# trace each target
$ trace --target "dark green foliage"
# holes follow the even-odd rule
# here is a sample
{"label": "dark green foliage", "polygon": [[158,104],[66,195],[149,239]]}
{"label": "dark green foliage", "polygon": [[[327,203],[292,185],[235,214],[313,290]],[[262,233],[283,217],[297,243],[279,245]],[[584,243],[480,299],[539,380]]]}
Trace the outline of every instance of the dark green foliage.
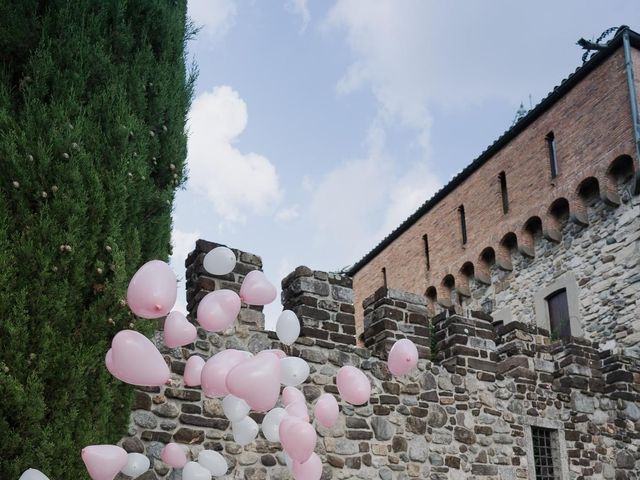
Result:
{"label": "dark green foliage", "polygon": [[[130,277],[141,264],[153,258],[166,259],[170,252],[171,209],[175,190],[182,181],[186,153],[185,120],[192,91],[193,75],[185,71],[184,46],[191,32],[186,20],[186,1],[163,0],[53,0],[1,0],[0,5],[0,479],[14,480],[28,467],[38,468],[53,479],[87,478],[79,453],[84,445],[116,442],[126,431],[132,388],[110,377],[102,362],[113,335],[134,320],[122,302]],[[155,325],[143,319],[135,324],[149,333]]]}

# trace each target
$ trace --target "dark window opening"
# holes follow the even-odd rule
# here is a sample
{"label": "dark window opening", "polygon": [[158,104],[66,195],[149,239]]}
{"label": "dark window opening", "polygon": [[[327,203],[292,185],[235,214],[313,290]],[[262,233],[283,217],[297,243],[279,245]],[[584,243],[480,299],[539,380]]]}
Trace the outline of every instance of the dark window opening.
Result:
{"label": "dark window opening", "polygon": [[567,293],[566,289],[562,289],[553,293],[546,298],[549,313],[550,329],[552,338],[565,339],[571,337],[570,320]]}
{"label": "dark window opening", "polygon": [[554,132],[550,132],[545,136],[548,148],[549,157],[551,174],[552,179],[556,177],[558,173],[558,169],[555,140]]}
{"label": "dark window opening", "polygon": [[430,257],[429,248],[428,235],[424,234],[426,235],[423,235],[424,248],[425,252],[426,270],[430,270]]}
{"label": "dark window opening", "polygon": [[465,210],[463,205],[462,205],[458,207],[458,210],[460,218],[460,224],[461,228],[462,240],[464,246],[467,242],[467,234],[466,223]]}
{"label": "dark window opening", "polygon": [[507,214],[509,210],[509,205],[507,185],[506,175],[505,172],[501,172],[499,175],[502,202],[503,212],[505,214]]}
{"label": "dark window opening", "polygon": [[383,283],[384,288],[387,288],[387,272],[385,267],[383,267],[381,271],[382,271]]}
{"label": "dark window opening", "polygon": [[557,431],[538,427],[531,427],[533,452],[535,469],[535,476],[536,480],[557,480],[561,478],[560,472],[559,449],[559,444],[557,436]]}

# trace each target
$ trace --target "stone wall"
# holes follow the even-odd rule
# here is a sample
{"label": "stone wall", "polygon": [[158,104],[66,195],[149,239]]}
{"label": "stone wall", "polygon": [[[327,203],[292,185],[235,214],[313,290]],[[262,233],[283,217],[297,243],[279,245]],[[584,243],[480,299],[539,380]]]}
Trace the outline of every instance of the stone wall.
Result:
{"label": "stone wall", "polygon": [[561,226],[562,240],[558,242],[547,239],[540,235],[535,243],[535,257],[524,254],[515,247],[511,253],[511,269],[504,269],[494,263],[491,272],[491,285],[476,280],[471,281],[471,297],[462,296],[462,307],[500,313],[520,322],[536,323],[535,293],[550,285],[567,273],[574,274],[578,294],[577,319],[586,338],[601,343],[613,340],[628,346],[640,345],[640,306],[638,302],[640,295],[640,197],[627,196],[619,207],[608,206],[605,202],[597,201],[588,209],[587,224],[567,219]]}
{"label": "stone wall", "polygon": [[[199,388],[184,387],[181,375],[187,357],[196,354],[206,358],[224,348],[248,348],[252,353],[267,348],[283,348],[288,354],[304,358],[311,366],[311,376],[301,389],[311,404],[323,392],[337,394],[334,377],[339,367],[348,364],[361,368],[372,381],[372,397],[367,405],[355,407],[340,401],[341,415],[337,426],[331,430],[320,427],[317,451],[324,463],[323,479],[494,478],[531,478],[531,425],[557,429],[562,440],[559,463],[565,471],[563,478],[634,479],[640,464],[640,360],[627,351],[601,353],[587,341],[551,342],[544,331],[516,321],[495,329],[488,315],[471,311],[466,318],[444,310],[428,324],[423,299],[400,292],[380,290],[369,300],[365,348],[356,346],[350,278],[299,267],[283,281],[283,303],[301,318],[303,334],[292,347],[282,347],[272,333],[262,332],[263,318],[259,309],[243,308],[236,325],[218,335],[200,330],[196,343],[175,350],[162,350],[173,371],[171,386],[138,390],[128,435],[121,443],[126,450],[146,453],[152,459],[152,468],[142,479],[180,479],[180,472],[172,472],[159,459],[159,452],[169,440],[188,445],[192,459],[203,448],[219,450],[231,466],[227,478],[248,479],[290,479],[279,445],[269,444],[262,435],[246,448],[235,445],[219,399],[206,399]],[[187,283],[190,313],[207,291],[220,287],[237,289],[245,273],[262,265],[259,257],[238,251],[239,262],[234,273],[223,278],[207,276],[201,267],[203,255],[216,244],[198,240],[196,249],[187,259]],[[392,340],[408,336],[420,345],[421,360],[415,373],[397,379],[390,376],[383,359]],[[161,332],[154,338],[161,349]],[[263,415],[251,414],[259,423]]]}

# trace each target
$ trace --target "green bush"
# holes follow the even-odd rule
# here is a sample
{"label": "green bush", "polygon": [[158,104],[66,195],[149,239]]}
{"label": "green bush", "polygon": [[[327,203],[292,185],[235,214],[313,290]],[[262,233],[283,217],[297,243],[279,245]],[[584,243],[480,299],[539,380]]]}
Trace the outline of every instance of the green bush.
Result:
{"label": "green bush", "polygon": [[[186,19],[186,1],[165,0],[52,0],[3,0],[0,4],[0,320],[0,479],[15,480],[26,467],[38,468],[53,479],[88,478],[79,454],[84,445],[116,442],[126,431],[132,388],[112,378],[104,366],[104,357],[114,333],[129,326],[133,319],[123,301],[129,278],[142,263],[153,258],[166,259],[170,252],[171,211],[175,190],[182,183],[186,148],[185,125],[195,74],[185,68],[185,43],[193,32]],[[148,333],[155,327],[151,321],[139,321],[135,326]]]}

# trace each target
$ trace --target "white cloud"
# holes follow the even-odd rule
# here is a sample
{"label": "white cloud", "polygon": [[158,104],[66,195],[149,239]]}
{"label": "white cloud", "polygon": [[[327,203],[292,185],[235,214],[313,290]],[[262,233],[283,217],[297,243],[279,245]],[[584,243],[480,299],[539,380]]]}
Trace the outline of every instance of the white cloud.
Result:
{"label": "white cloud", "polygon": [[189,133],[188,148],[189,184],[197,191],[205,195],[212,202],[215,212],[228,222],[244,222],[249,215],[271,214],[281,198],[279,181],[275,166],[264,156],[253,152],[244,153],[234,146],[236,139],[244,131],[248,120],[246,104],[230,86],[219,86],[200,95],[194,101],[189,115],[188,126]]}
{"label": "white cloud", "polygon": [[276,213],[275,218],[278,221],[284,223],[290,222],[298,218],[300,214],[299,209],[297,205],[292,206],[283,208]]}
{"label": "white cloud", "polygon": [[300,18],[301,24],[300,29],[300,33],[304,33],[306,30],[311,19],[310,11],[308,5],[307,0],[287,0],[286,4],[285,4],[288,11]]}
{"label": "white cloud", "polygon": [[197,27],[202,27],[202,31],[211,37],[218,38],[222,37],[233,27],[237,13],[237,8],[234,0],[188,0],[188,15]]}

